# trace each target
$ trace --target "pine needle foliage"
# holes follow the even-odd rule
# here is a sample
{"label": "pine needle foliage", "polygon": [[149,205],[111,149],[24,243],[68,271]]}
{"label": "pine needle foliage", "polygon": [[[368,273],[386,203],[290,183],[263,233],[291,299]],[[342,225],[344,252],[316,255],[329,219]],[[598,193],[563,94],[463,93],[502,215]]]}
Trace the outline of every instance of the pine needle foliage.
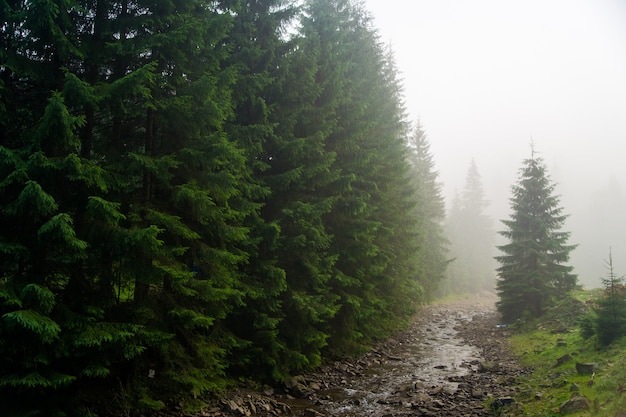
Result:
{"label": "pine needle foliage", "polygon": [[604,289],[604,296],[596,300],[595,316],[592,317],[595,322],[595,332],[598,337],[598,342],[603,346],[608,346],[613,342],[626,334],[626,293],[623,276],[618,276],[615,272],[613,261],[612,252],[609,250],[609,256],[605,264],[607,272],[606,276],[602,278],[602,282]]}
{"label": "pine needle foliage", "polygon": [[509,242],[497,247],[503,254],[495,258],[499,262],[497,288],[500,299],[497,306],[505,321],[509,322],[529,315],[533,317],[541,316],[545,310],[576,287],[576,275],[572,274],[573,267],[566,265],[570,253],[576,246],[567,244],[570,234],[561,230],[567,217],[559,203],[559,198],[554,194],[555,186],[550,180],[543,160],[532,149],[531,157],[523,162],[517,185],[512,186],[511,211],[510,219],[501,221],[507,228],[499,233]]}
{"label": "pine needle foliage", "polygon": [[417,192],[398,75],[391,55],[383,48],[362,3],[349,0],[317,1],[154,1],[68,0],[61,2],[8,2],[1,8],[0,65],[0,403],[11,416],[147,415],[174,405],[197,411],[204,399],[241,378],[274,383],[320,365],[326,358],[359,350],[396,328],[413,313],[440,274],[439,245],[429,247],[424,240],[430,220],[437,222],[438,213],[418,212],[432,196]]}

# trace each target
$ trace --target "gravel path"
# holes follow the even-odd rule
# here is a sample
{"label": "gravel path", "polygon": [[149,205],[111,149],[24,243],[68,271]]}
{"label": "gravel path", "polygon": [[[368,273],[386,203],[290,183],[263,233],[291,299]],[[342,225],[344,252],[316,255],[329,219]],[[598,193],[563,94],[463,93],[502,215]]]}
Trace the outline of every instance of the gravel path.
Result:
{"label": "gravel path", "polygon": [[[357,358],[335,362],[312,374],[294,378],[283,388],[267,388],[261,391],[240,390],[219,401],[194,417],[290,416],[303,417],[403,417],[424,416],[473,417],[498,415],[493,408],[516,408],[513,400],[515,379],[525,372],[518,364],[507,348],[508,329],[498,326],[498,315],[494,308],[495,296],[487,294],[480,297],[473,297],[458,301],[427,306],[421,311],[418,319],[404,332],[377,344],[365,354]],[[181,413],[171,413],[167,416],[185,416]]]}

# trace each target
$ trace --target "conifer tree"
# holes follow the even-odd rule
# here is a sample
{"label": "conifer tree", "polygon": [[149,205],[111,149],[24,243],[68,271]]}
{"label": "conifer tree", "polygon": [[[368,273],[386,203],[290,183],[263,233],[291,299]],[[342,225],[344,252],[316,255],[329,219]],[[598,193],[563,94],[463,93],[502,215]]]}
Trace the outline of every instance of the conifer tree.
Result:
{"label": "conifer tree", "polygon": [[[300,360],[290,362],[289,341],[278,332],[284,316],[282,298],[287,287],[287,274],[283,257],[301,256],[301,251],[290,253],[296,249],[284,241],[287,236],[281,216],[281,207],[276,202],[289,197],[299,198],[299,194],[292,195],[275,181],[283,166],[290,164],[300,168],[303,161],[294,153],[287,153],[281,146],[289,142],[292,135],[293,122],[286,115],[301,109],[292,100],[297,95],[301,101],[313,99],[304,90],[305,81],[296,75],[305,72],[304,67],[295,68],[293,50],[296,40],[286,34],[286,27],[295,20],[296,10],[293,3],[281,0],[265,1],[252,0],[240,2],[227,2],[235,13],[232,28],[226,40],[228,46],[232,51],[228,61],[237,71],[237,81],[233,89],[234,116],[225,126],[230,139],[243,149],[247,165],[250,169],[250,179],[255,185],[254,200],[260,208],[247,218],[246,225],[250,231],[250,245],[244,248],[248,257],[242,271],[241,285],[245,292],[241,308],[236,309],[225,322],[238,344],[229,353],[229,370],[262,379],[280,380],[286,377],[288,369]],[[289,78],[297,78],[296,83],[290,84]]]}
{"label": "conifer tree", "polygon": [[324,66],[323,60],[332,58],[324,52],[329,45],[323,42],[317,26],[324,21],[317,12],[312,11],[307,15],[300,15],[300,30],[292,41],[292,49],[281,63],[280,74],[270,98],[278,108],[275,114],[276,128],[273,135],[267,139],[263,157],[269,168],[262,173],[262,179],[272,191],[262,211],[264,221],[277,225],[281,233],[268,253],[278,260],[277,264],[285,273],[286,289],[280,296],[283,318],[280,323],[277,336],[283,346],[275,372],[283,377],[291,372],[318,366],[321,362],[323,349],[328,343],[328,323],[337,311],[337,297],[330,289],[331,268],[337,258],[328,250],[332,237],[323,225],[323,216],[332,211],[335,198],[322,192],[338,176],[337,169],[332,166],[336,155],[325,147],[326,141],[335,124],[337,96],[343,90],[340,75]]}
{"label": "conifer tree", "polygon": [[450,242],[450,251],[454,261],[450,264],[448,274],[449,288],[457,292],[473,292],[493,289],[495,266],[493,260],[493,244],[494,238],[491,226],[491,219],[483,212],[488,204],[484,197],[484,192],[481,178],[474,160],[472,160],[467,172],[465,186],[461,195],[457,196],[451,207],[446,224],[446,232]]}
{"label": "conifer tree", "polygon": [[415,238],[417,222],[411,209],[415,202],[415,195],[410,181],[406,139],[407,125],[400,95],[400,86],[392,57],[386,54],[372,25],[371,17],[360,3],[347,1],[311,2],[320,17],[318,28],[324,59],[319,70],[339,75],[330,92],[336,97],[335,123],[326,141],[326,148],[336,154],[335,167],[341,174],[324,192],[336,199],[333,211],[324,217],[324,224],[333,237],[331,249],[337,257],[331,282],[333,293],[341,295],[340,309],[332,321],[331,348],[336,352],[355,349],[390,331],[412,312],[421,295],[415,257],[402,255],[416,248]]}
{"label": "conifer tree", "polygon": [[176,403],[189,410],[201,406],[201,399],[240,375],[277,380],[320,364],[324,354],[341,354],[386,334],[412,313],[430,279],[438,280],[439,266],[419,233],[431,214],[421,213],[408,153],[400,83],[391,56],[386,55],[360,2],[345,0],[310,0],[302,12],[298,34],[289,26],[297,10],[293,1],[154,1],[69,0],[65,2],[7,2],[0,10],[3,30],[0,34],[0,404],[11,415],[86,415],[95,410],[102,415],[148,414]]}
{"label": "conifer tree", "polygon": [[419,220],[418,249],[419,269],[419,280],[425,291],[425,299],[432,299],[442,283],[449,262],[447,259],[448,241],[444,234],[443,223],[445,219],[445,203],[441,193],[441,188],[427,136],[420,124],[415,127],[410,139],[412,170],[413,179],[415,186],[418,203],[415,209],[416,215]]}
{"label": "conifer tree", "polygon": [[596,314],[595,319],[596,334],[601,345],[606,346],[626,334],[626,293],[624,285],[624,277],[616,275],[614,268],[612,254],[609,250],[609,257],[606,262],[607,276],[601,279],[604,289],[604,296],[597,300],[598,307],[594,310]]}
{"label": "conifer tree", "polygon": [[[1,358],[0,395],[7,410],[45,413],[78,410],[93,398],[94,386],[107,383],[132,394],[125,400],[137,410],[164,407],[162,400],[188,390],[196,396],[219,385],[226,364],[223,359],[228,343],[210,330],[240,301],[241,289],[237,285],[242,242],[249,242],[241,223],[257,207],[244,201],[245,160],[236,146],[226,141],[221,126],[229,115],[232,72],[222,66],[225,48],[220,42],[228,28],[230,14],[216,14],[197,1],[176,3],[72,2],[48,8],[38,5],[3,9],[7,24],[14,29],[1,38],[10,52],[2,72],[4,97],[19,97],[0,119],[8,129],[2,132],[0,168],[3,174],[1,251],[0,308],[5,319],[0,325],[2,340],[13,340],[12,345],[0,344]],[[137,374],[158,363],[157,374],[169,377],[166,390],[157,383],[137,389]],[[153,400],[151,390],[160,391],[160,400]],[[36,392],[39,402],[28,401]]]}
{"label": "conifer tree", "polygon": [[531,148],[531,157],[523,162],[518,182],[512,189],[511,208],[512,212],[509,220],[502,220],[507,229],[499,233],[510,242],[497,247],[503,254],[495,258],[499,262],[497,288],[500,299],[497,306],[505,322],[521,318],[527,314],[533,317],[541,316],[547,308],[563,297],[576,286],[576,279],[571,266],[566,265],[570,253],[576,246],[567,244],[570,234],[561,230],[567,217],[560,206],[558,197],[554,195],[555,186],[550,180],[543,160],[535,154],[535,150]]}

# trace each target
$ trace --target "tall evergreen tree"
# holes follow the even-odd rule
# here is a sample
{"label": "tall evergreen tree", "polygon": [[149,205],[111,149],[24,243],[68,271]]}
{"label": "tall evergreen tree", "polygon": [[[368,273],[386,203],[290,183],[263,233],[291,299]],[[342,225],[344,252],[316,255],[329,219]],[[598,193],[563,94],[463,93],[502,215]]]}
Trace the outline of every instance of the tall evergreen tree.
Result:
{"label": "tall evergreen tree", "polygon": [[410,313],[420,298],[414,257],[402,257],[403,250],[415,249],[415,240],[410,238],[418,226],[410,210],[414,196],[409,179],[406,149],[406,127],[401,99],[397,94],[399,86],[396,72],[371,24],[371,18],[359,2],[341,0],[308,2],[308,15],[314,18],[305,26],[319,42],[318,78],[324,82],[323,99],[331,98],[334,106],[326,134],[325,149],[337,155],[333,167],[340,176],[318,192],[333,200],[333,210],[323,216],[324,229],[333,236],[329,252],[337,259],[333,264],[329,292],[338,296],[339,309],[330,323],[329,350],[336,353],[357,349],[389,331],[401,321],[397,319]]}
{"label": "tall evergreen tree", "polygon": [[334,192],[327,192],[328,188],[339,176],[338,168],[333,166],[337,154],[327,146],[328,138],[336,128],[337,118],[336,112],[345,80],[342,73],[337,68],[337,50],[341,47],[327,38],[336,31],[334,11],[327,13],[306,3],[307,12],[301,15],[298,35],[293,41],[293,48],[280,67],[281,77],[271,98],[278,107],[276,132],[267,142],[264,155],[269,167],[263,174],[263,179],[273,192],[263,210],[263,218],[280,226],[280,236],[272,253],[279,259],[278,265],[285,271],[287,287],[281,298],[284,317],[279,327],[279,337],[285,347],[277,367],[278,373],[284,375],[291,371],[315,367],[321,363],[322,351],[328,344],[329,322],[337,313],[339,296],[331,290],[332,268],[338,256],[329,250],[333,238],[323,222],[324,216],[333,211],[337,198]]}
{"label": "tall evergreen tree", "polygon": [[[56,410],[78,409],[95,398],[96,386],[109,384],[130,395],[123,400],[136,409],[161,407],[185,390],[197,396],[220,385],[225,366],[225,352],[231,343],[219,330],[219,322],[239,303],[243,292],[240,267],[247,259],[241,249],[250,243],[243,223],[259,206],[249,202],[255,187],[248,180],[249,170],[236,143],[227,141],[222,124],[232,113],[230,98],[233,69],[222,65],[227,49],[220,41],[226,36],[232,16],[209,8],[194,0],[179,2],[68,2],[50,7],[15,4],[2,10],[9,31],[1,38],[10,53],[2,56],[3,97],[23,97],[0,117],[8,130],[3,130],[0,166],[5,178],[2,182],[2,265],[0,306],[4,319],[0,326],[1,340],[13,340],[12,345],[0,344],[2,356],[0,393],[7,410],[52,414]],[[149,366],[165,377],[137,385]],[[27,401],[37,392],[40,402]],[[159,401],[151,398],[159,390]]]}
{"label": "tall evergreen tree", "polygon": [[[291,186],[298,181],[288,169],[290,163],[296,169],[301,169],[303,164],[301,156],[309,153],[297,148],[291,140],[294,134],[292,118],[287,115],[301,111],[301,105],[294,103],[294,99],[302,103],[313,99],[307,91],[307,81],[299,76],[307,71],[295,64],[297,54],[293,51],[298,40],[295,34],[286,34],[288,25],[294,21],[297,10],[292,2],[281,0],[265,1],[253,0],[240,2],[222,1],[230,5],[235,14],[232,28],[226,42],[232,53],[228,61],[237,71],[237,81],[233,91],[234,117],[225,125],[229,137],[243,149],[254,180],[258,186],[256,197],[260,205],[259,211],[248,217],[246,224],[250,231],[250,245],[246,248],[247,262],[242,271],[246,276],[240,281],[245,293],[242,305],[225,321],[239,345],[229,352],[229,370],[262,379],[284,380],[290,367],[301,366],[302,356],[292,353],[290,342],[279,330],[285,315],[283,301],[287,287],[287,277],[293,272],[287,268],[285,260],[308,254],[309,250],[297,249],[287,242],[289,231],[284,222],[282,201],[301,197]],[[283,175],[288,178],[286,188],[281,184]],[[309,145],[300,139],[300,145]],[[312,176],[313,169],[305,175]]]}
{"label": "tall evergreen tree", "polygon": [[449,242],[445,236],[443,226],[445,219],[445,203],[441,193],[441,184],[438,180],[438,176],[427,136],[421,125],[417,124],[413,132],[410,142],[412,152],[411,156],[413,180],[415,184],[417,199],[416,216],[419,220],[418,250],[419,278],[421,284],[425,290],[426,299],[431,299],[442,284],[449,261],[447,260]]}
{"label": "tall evergreen tree", "polygon": [[483,212],[488,204],[484,197],[484,193],[481,176],[473,159],[467,172],[465,186],[461,195],[457,196],[451,207],[446,224],[446,233],[450,243],[450,251],[454,261],[450,264],[448,272],[448,291],[463,292],[475,292],[484,289],[489,290],[493,289],[495,268],[493,257],[493,246],[494,238],[492,230],[491,219]]}
{"label": "tall evergreen tree", "polygon": [[567,244],[570,234],[561,230],[567,217],[560,206],[558,197],[554,195],[555,185],[551,183],[542,159],[537,157],[533,148],[529,159],[525,160],[521,169],[518,183],[512,187],[511,209],[512,213],[509,220],[502,220],[507,229],[499,233],[510,242],[497,247],[503,254],[495,258],[499,262],[497,288],[500,299],[497,306],[505,321],[511,321],[522,317],[526,314],[535,317],[542,315],[549,306],[572,290],[576,284],[576,275],[572,274],[573,267],[566,265],[569,255],[576,246]]}
{"label": "tall evergreen tree", "polygon": [[385,53],[361,3],[345,0],[307,2],[297,35],[286,29],[297,10],[293,1],[154,1],[69,0],[65,2],[7,2],[0,10],[0,265],[0,397],[4,411],[13,415],[87,415],[93,409],[105,414],[146,414],[173,403],[195,408],[203,395],[219,390],[232,375],[279,379],[321,363],[323,353],[340,354],[383,335],[412,313],[430,274],[436,280],[438,272],[413,253],[428,248],[418,231],[429,214],[421,215],[407,158],[406,125],[393,58]]}

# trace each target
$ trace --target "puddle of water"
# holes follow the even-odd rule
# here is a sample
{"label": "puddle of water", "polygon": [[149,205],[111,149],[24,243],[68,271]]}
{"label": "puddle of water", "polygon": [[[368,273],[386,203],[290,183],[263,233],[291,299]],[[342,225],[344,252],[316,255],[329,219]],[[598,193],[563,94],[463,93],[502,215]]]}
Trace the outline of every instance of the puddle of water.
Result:
{"label": "puddle of water", "polygon": [[[434,315],[431,320],[420,325],[414,338],[408,343],[397,345],[392,354],[402,360],[385,361],[381,364],[374,364],[363,370],[362,375],[347,378],[345,386],[317,392],[320,403],[303,407],[316,409],[323,414],[344,417],[378,416],[407,408],[407,404],[402,404],[402,393],[397,393],[402,387],[420,385],[428,389],[439,386],[448,391],[455,391],[458,384],[449,380],[469,373],[469,363],[480,358],[478,349],[465,344],[463,340],[457,336],[456,326],[471,320],[471,317],[465,314],[443,313]],[[298,415],[298,410],[293,411]]]}

